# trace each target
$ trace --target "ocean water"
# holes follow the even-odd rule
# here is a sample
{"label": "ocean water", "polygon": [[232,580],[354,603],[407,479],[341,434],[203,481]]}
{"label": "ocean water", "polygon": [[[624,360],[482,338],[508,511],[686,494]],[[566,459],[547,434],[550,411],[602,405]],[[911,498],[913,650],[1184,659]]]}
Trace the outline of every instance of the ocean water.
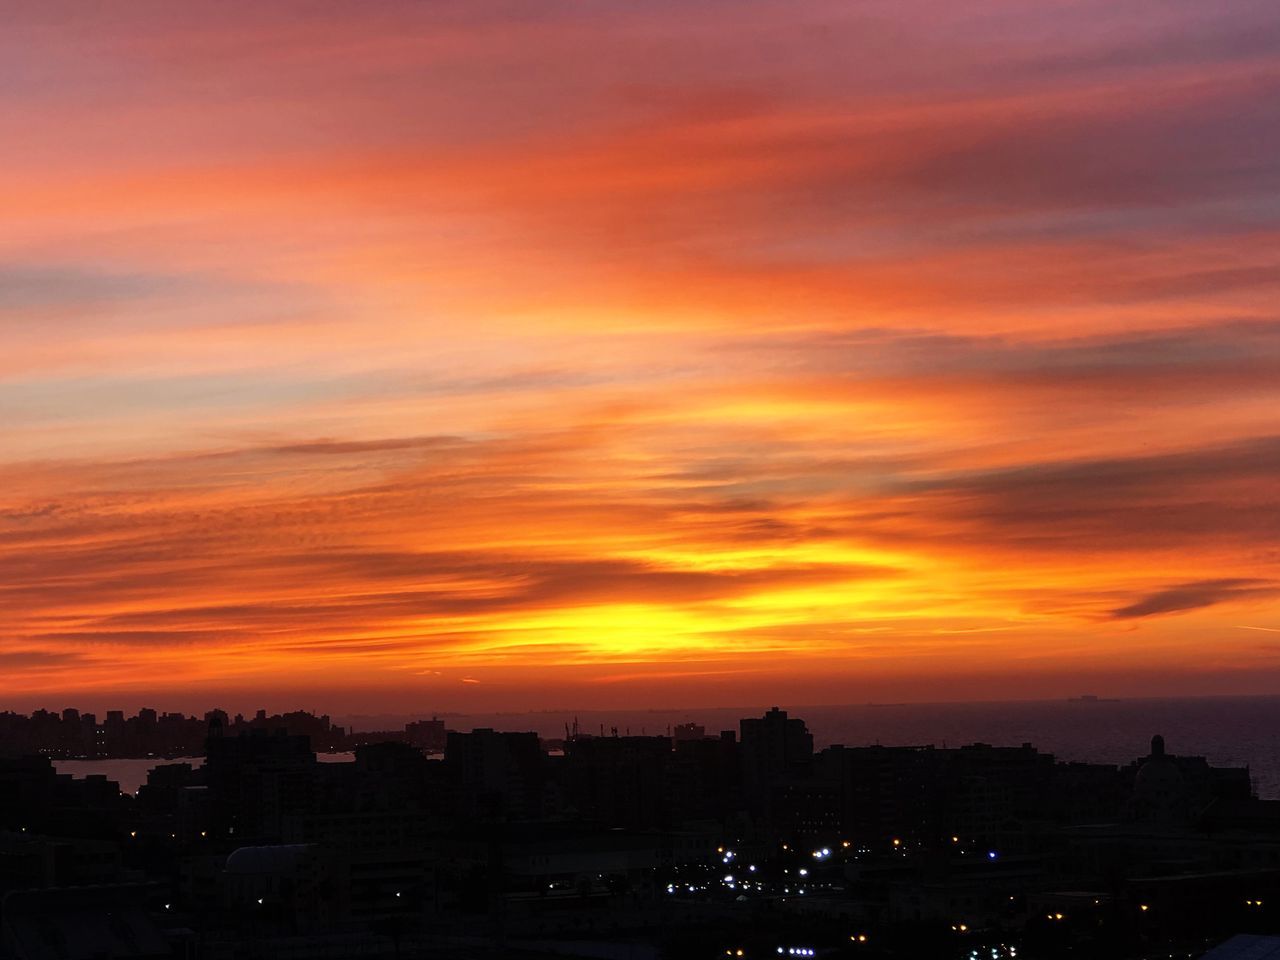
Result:
{"label": "ocean water", "polygon": [[[1148,754],[1151,735],[1162,734],[1169,753],[1205,756],[1213,765],[1249,766],[1258,796],[1280,800],[1280,696],[1236,698],[1140,699],[1088,702],[1068,701],[926,704],[867,704],[836,706],[778,705],[806,721],[819,748],[832,744],[939,745],[956,746],[976,742],[1013,747],[1028,742],[1064,760],[1124,764]],[[693,721],[705,726],[709,734],[738,727],[739,718],[763,714],[770,704],[744,707],[616,711],[545,711],[533,713],[442,715],[450,729],[467,730],[482,727],[513,731],[532,730],[545,737],[561,737],[576,717],[584,734],[617,727],[624,734],[662,734],[675,724]],[[102,772],[132,793],[144,781],[148,770],[163,760],[56,761],[59,771],[79,776]],[[396,728],[421,715],[338,718],[337,722],[362,730]],[[321,760],[351,760],[352,754],[320,755]]]}

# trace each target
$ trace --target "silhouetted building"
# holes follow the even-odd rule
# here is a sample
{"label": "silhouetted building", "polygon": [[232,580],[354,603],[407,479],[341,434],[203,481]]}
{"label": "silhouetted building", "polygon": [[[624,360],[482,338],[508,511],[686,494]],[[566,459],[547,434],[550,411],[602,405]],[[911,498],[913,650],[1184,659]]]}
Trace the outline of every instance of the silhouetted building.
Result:
{"label": "silhouetted building", "polygon": [[164,933],[151,915],[144,890],[129,886],[25,891],[7,895],[0,910],[0,949],[11,960],[169,960],[182,955],[183,945]]}
{"label": "silhouetted building", "polygon": [[742,764],[744,793],[749,812],[763,823],[772,821],[774,794],[786,780],[813,758],[813,738],[802,720],[790,717],[776,706],[761,717],[740,720],[740,753]]}
{"label": "silhouetted building", "polygon": [[289,818],[299,816],[311,810],[315,801],[316,761],[307,737],[282,734],[268,735],[263,730],[234,737],[209,737],[206,748],[205,777],[210,793],[211,827],[219,837],[236,837],[238,842],[277,840],[285,835]]}
{"label": "silhouetted building", "polygon": [[666,825],[673,822],[667,787],[672,761],[672,741],[665,737],[610,736],[573,738],[565,743],[564,779],[566,800],[582,819],[637,829]]}
{"label": "silhouetted building", "polygon": [[537,735],[533,733],[507,733],[481,728],[468,733],[449,731],[444,761],[451,770],[463,809],[491,818],[534,819],[541,816],[544,780],[544,761]]}
{"label": "silhouetted building", "polygon": [[413,721],[407,724],[405,728],[408,743],[417,748],[424,751],[438,753],[445,749],[447,742],[447,733],[444,720],[433,719]]}
{"label": "silhouetted building", "polygon": [[1158,734],[1152,737],[1150,754],[1130,767],[1133,777],[1130,814],[1133,819],[1145,822],[1168,824],[1185,824],[1191,822],[1216,799],[1247,799],[1252,795],[1248,771],[1242,768],[1212,768],[1203,757],[1172,756],[1166,753],[1164,738]]}

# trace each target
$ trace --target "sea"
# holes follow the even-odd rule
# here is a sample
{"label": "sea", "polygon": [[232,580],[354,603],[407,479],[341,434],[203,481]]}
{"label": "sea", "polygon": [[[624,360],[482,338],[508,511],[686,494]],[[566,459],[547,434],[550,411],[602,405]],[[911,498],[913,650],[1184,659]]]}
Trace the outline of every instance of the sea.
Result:
{"label": "sea", "polygon": [[[853,746],[874,744],[958,746],[978,742],[1001,746],[1032,745],[1063,760],[1123,764],[1148,755],[1153,734],[1163,735],[1168,753],[1203,756],[1216,766],[1248,766],[1257,795],[1266,799],[1280,799],[1280,696],[1146,699],[1094,699],[929,704],[777,705],[806,722],[819,748],[834,744]],[[511,731],[534,731],[547,738],[563,737],[576,720],[581,733],[665,734],[676,724],[692,722],[705,726],[708,735],[737,728],[740,718],[760,715],[773,704],[731,707],[596,711],[559,710],[532,712],[437,714],[452,729],[465,731],[483,727]],[[120,783],[122,790],[133,793],[156,763],[202,761],[189,758],[176,760],[93,760],[55,761],[59,771],[79,776],[99,772]],[[424,714],[338,717],[335,721],[356,730],[397,729]],[[321,761],[350,761],[352,754],[320,754]]]}

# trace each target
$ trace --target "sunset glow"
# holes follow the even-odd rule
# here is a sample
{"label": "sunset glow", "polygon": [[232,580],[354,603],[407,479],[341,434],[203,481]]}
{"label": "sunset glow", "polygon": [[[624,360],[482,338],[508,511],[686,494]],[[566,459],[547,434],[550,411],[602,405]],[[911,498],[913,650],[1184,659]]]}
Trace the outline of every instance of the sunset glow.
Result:
{"label": "sunset glow", "polygon": [[1280,16],[1270,2],[660,3],[7,4],[0,40],[0,439],[0,663],[13,706],[130,705],[144,698],[189,709],[269,698],[272,706],[498,708],[820,702],[1275,690],[1280,662]]}

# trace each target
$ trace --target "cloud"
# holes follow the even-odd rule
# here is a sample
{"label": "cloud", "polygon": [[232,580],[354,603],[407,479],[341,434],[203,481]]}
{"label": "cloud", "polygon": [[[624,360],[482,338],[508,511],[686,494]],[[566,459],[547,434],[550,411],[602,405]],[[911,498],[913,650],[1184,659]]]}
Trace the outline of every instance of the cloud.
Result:
{"label": "cloud", "polygon": [[1175,585],[1155,592],[1135,602],[1112,610],[1109,615],[1114,619],[1137,619],[1199,609],[1240,600],[1253,600],[1280,595],[1280,585],[1273,581],[1252,579],[1227,578],[1214,580],[1205,580]]}
{"label": "cloud", "polygon": [[329,438],[278,446],[271,450],[276,453],[318,455],[341,455],[389,451],[422,450],[456,447],[465,442],[459,437],[402,437],[352,441],[342,441]]}
{"label": "cloud", "polygon": [[88,658],[81,653],[72,651],[30,650],[18,650],[14,651],[0,651],[0,665],[13,670],[39,670],[50,667],[63,668],[85,663]]}
{"label": "cloud", "polygon": [[1004,469],[969,472],[940,472],[927,479],[905,481],[900,497],[940,521],[939,530],[958,525],[982,532],[983,537],[1018,549],[1102,553],[1196,544],[1202,549],[1231,544],[1244,549],[1264,548],[1276,536],[1280,497],[1273,480],[1280,467],[1280,438],[1265,436],[1159,454],[1030,463]]}
{"label": "cloud", "polygon": [[1089,666],[1129,672],[1142,652],[1115,640],[1127,621],[1146,618],[1149,641],[1188,674],[1202,655],[1160,613],[1246,600],[1280,581],[1277,404],[1280,400],[1280,226],[1275,19],[1266,3],[869,2],[448,5],[390,1],[369,12],[336,5],[227,3],[217,14],[146,0],[106,17],[54,1],[14,11],[0,40],[0,137],[14,144],[1,188],[0,605],[15,650],[14,684],[32,686],[310,682],[370,689],[447,667],[511,690],[537,671],[612,678],[640,672],[738,677],[818,663],[834,679],[867,667],[936,678],[1034,660],[1049,678]]}

